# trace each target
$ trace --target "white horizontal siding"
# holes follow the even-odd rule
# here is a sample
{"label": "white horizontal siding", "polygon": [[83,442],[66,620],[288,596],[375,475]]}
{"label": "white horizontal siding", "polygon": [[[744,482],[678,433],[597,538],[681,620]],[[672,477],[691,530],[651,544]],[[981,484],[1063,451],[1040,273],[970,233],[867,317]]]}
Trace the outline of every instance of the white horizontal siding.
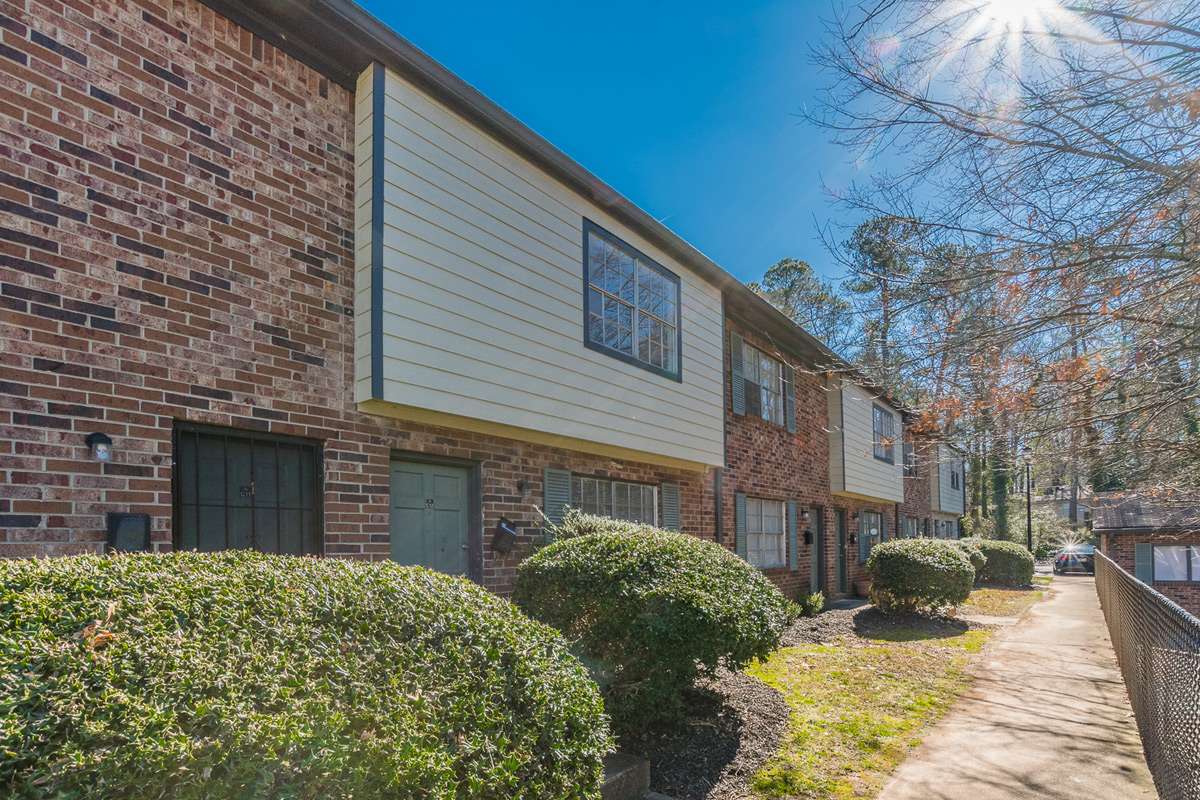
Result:
{"label": "white horizontal siding", "polygon": [[844,439],[841,426],[841,416],[842,412],[840,378],[827,382],[827,401],[829,440],[829,470],[831,491],[839,492],[844,490]]}
{"label": "white horizontal siding", "polygon": [[937,509],[946,513],[960,515],[964,512],[963,503],[963,492],[961,488],[952,488],[951,473],[957,470],[961,481],[962,477],[962,459],[957,453],[947,446],[939,444],[937,449],[938,457],[937,505]]}
{"label": "white horizontal siding", "polygon": [[[714,465],[723,463],[722,307],[720,291],[618,224],[600,208],[554,180],[390,71],[386,83],[382,186],[370,186],[370,106],[359,96],[357,264],[369,263],[369,214],[362,216],[374,192],[383,192],[383,401],[673,458]],[[585,217],[622,237],[680,277],[682,325],[682,384],[586,348],[583,342],[583,221]],[[369,324],[365,344],[361,322],[370,312],[369,271],[358,270],[356,289],[356,383],[370,387]]]}
{"label": "white horizontal siding", "polygon": [[[843,422],[845,483],[842,491],[893,502],[903,502],[902,444],[903,439],[902,420],[899,412],[862,387],[843,379],[841,395],[841,417]],[[872,408],[877,403],[889,409],[894,417],[895,446],[893,464],[874,457],[874,444]]]}
{"label": "white horizontal siding", "polygon": [[373,87],[371,70],[367,70],[357,80],[355,115],[355,163],[356,167],[354,237],[355,247],[354,342],[355,376],[354,395],[357,403],[369,399],[371,392],[371,350],[370,327],[371,303],[371,280],[370,271],[372,246],[371,213],[372,187],[371,178],[373,162],[371,144]]}

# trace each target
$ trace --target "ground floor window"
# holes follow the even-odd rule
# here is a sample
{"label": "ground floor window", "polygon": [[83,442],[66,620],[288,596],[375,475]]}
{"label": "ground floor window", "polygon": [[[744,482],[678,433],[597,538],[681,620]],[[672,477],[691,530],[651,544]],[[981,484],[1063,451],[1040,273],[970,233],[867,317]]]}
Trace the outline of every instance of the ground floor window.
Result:
{"label": "ground floor window", "polygon": [[657,524],[657,486],[580,476],[572,476],[572,506],[586,513],[653,525]]}
{"label": "ground floor window", "polygon": [[250,549],[274,554],[313,555],[322,554],[322,488],[321,443],[312,440],[182,422],[176,422],[174,430],[174,546],[180,550],[215,551],[229,549]]}
{"label": "ground floor window", "polygon": [[1184,545],[1155,545],[1153,549],[1153,581],[1200,581],[1200,547]]}
{"label": "ground floor window", "polygon": [[902,536],[905,538],[917,538],[919,534],[918,527],[918,519],[914,517],[905,517],[903,520],[903,525]]}
{"label": "ground floor window", "polygon": [[783,567],[786,559],[784,520],[785,516],[784,502],[764,499],[746,498],[747,517],[746,522],[748,560],[752,565],[762,568]]}
{"label": "ground floor window", "polygon": [[864,511],[860,513],[859,528],[859,562],[866,562],[873,545],[883,540],[883,517],[880,512]]}

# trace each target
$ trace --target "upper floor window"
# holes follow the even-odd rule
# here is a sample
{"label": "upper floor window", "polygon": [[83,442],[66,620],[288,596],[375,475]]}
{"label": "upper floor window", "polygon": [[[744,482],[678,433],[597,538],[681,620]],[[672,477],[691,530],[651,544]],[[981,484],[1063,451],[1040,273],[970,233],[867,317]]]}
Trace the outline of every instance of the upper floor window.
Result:
{"label": "upper floor window", "polygon": [[951,489],[959,489],[961,485],[960,482],[960,476],[958,470],[952,466],[950,476]]}
{"label": "upper floor window", "polygon": [[895,428],[895,422],[893,414],[882,406],[873,405],[873,452],[875,458],[894,464]]}
{"label": "upper floor window", "polygon": [[678,277],[618,238],[585,219],[585,340],[586,345],[675,380],[680,380],[680,282]]}
{"label": "upper floor window", "polygon": [[745,387],[746,413],[754,416],[758,416],[777,425],[784,425],[784,400],[786,388],[783,364],[778,360],[743,342],[743,370],[742,374]]}
{"label": "upper floor window", "polygon": [[657,525],[657,486],[578,476],[572,476],[572,506],[586,513],[653,525]]}
{"label": "upper floor window", "polygon": [[785,563],[785,553],[784,502],[752,498],[746,498],[746,506],[747,560],[754,566],[762,568],[782,567]]}
{"label": "upper floor window", "polygon": [[917,477],[917,463],[915,450],[913,443],[905,443],[903,446],[904,470],[905,477],[913,478]]}

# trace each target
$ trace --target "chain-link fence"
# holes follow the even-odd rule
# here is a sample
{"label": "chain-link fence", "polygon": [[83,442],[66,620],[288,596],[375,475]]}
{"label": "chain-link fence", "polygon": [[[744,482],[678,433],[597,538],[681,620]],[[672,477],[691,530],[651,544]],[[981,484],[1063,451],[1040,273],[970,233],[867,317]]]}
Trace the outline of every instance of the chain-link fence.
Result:
{"label": "chain-link fence", "polygon": [[1200,620],[1137,579],[1098,551],[1095,560],[1096,586],[1106,621],[1137,721],[1147,762],[1162,800],[1200,800]]}

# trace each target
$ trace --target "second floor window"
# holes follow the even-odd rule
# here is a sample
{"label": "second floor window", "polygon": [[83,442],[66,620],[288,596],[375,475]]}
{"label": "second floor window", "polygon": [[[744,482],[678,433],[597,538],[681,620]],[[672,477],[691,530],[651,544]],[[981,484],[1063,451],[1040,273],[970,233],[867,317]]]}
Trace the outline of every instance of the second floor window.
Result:
{"label": "second floor window", "polygon": [[680,380],[679,344],[680,330],[680,283],[678,277],[611,234],[585,221],[586,341],[588,346],[670,378]]}
{"label": "second floor window", "polygon": [[913,478],[917,477],[917,465],[915,449],[913,444],[909,443],[903,444],[904,472],[905,477]]}
{"label": "second floor window", "polygon": [[758,416],[777,425],[784,425],[784,407],[785,385],[783,365],[780,361],[769,356],[748,344],[743,343],[743,379],[745,387],[746,413],[751,415]]}
{"label": "second floor window", "polygon": [[950,479],[951,489],[960,489],[960,479],[958,470],[952,467],[950,475],[951,481]]}
{"label": "second floor window", "polygon": [[875,458],[894,464],[895,432],[895,422],[893,414],[882,406],[873,405],[873,452]]}
{"label": "second floor window", "polygon": [[572,507],[591,514],[653,525],[657,525],[657,495],[656,486],[580,476],[572,476]]}

